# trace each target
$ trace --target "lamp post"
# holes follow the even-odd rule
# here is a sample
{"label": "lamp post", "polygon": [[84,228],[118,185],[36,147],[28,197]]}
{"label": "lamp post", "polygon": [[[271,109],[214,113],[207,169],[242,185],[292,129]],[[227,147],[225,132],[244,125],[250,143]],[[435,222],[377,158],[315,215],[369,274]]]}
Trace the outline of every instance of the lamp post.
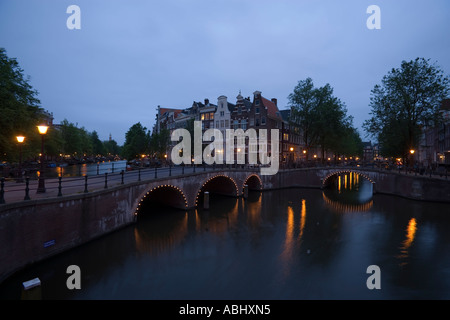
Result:
{"label": "lamp post", "polygon": [[411,168],[414,169],[414,155],[415,151],[414,149],[410,149],[411,159]]}
{"label": "lamp post", "polygon": [[25,137],[23,136],[16,136],[17,141],[19,144],[19,169],[17,182],[23,182],[22,175],[22,144],[24,141]]}
{"label": "lamp post", "polygon": [[294,160],[294,147],[291,146],[289,149],[290,152],[289,157],[289,165],[290,167],[293,166]]}
{"label": "lamp post", "polygon": [[39,132],[41,136],[41,158],[39,178],[37,193],[45,193],[46,191],[45,187],[44,166],[43,161],[44,163],[44,137],[47,132],[49,126],[45,125],[40,125],[38,126],[37,127]]}

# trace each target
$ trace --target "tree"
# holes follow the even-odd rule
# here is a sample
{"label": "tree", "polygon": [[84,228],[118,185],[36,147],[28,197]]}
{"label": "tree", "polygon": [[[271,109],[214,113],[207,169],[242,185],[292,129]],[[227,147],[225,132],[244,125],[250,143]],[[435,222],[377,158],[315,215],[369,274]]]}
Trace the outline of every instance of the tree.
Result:
{"label": "tree", "polygon": [[448,78],[444,76],[443,71],[436,65],[423,58],[417,58],[408,62],[402,61],[400,68],[394,68],[383,77],[381,85],[377,84],[371,92],[370,104],[372,117],[364,122],[363,127],[368,134],[376,138],[381,146],[381,151],[384,156],[402,157],[406,160],[410,149],[417,149],[419,141],[420,130],[421,126],[436,126],[441,121],[440,104],[448,95],[450,89]]}
{"label": "tree", "polygon": [[63,148],[62,146],[63,153],[72,155],[81,153],[82,148],[82,144],[81,137],[79,130],[75,124],[71,123],[65,118],[61,123],[60,130],[63,142]]}
{"label": "tree", "polygon": [[100,140],[98,136],[98,133],[94,130],[93,132],[89,134],[92,147],[92,153],[95,155],[102,155],[106,153],[106,151],[104,145]]}
{"label": "tree", "polygon": [[[293,92],[288,97],[291,108],[291,128],[300,132],[306,149],[308,150],[313,147],[320,147],[322,154],[322,161],[324,161],[325,153],[328,149],[337,153],[337,145],[343,145],[341,140],[348,136],[346,134],[354,129],[352,125],[352,118],[347,115],[347,111],[345,105],[337,97],[333,96],[333,88],[328,84],[319,88],[315,88],[311,77],[305,80],[299,81]],[[308,156],[309,152],[305,154]]]}
{"label": "tree", "polygon": [[[317,113],[317,107],[321,102],[321,98],[317,89],[315,89],[311,78],[305,79],[307,80],[299,81],[293,92],[288,97],[291,108],[291,120],[290,127],[294,128],[296,127],[300,130],[306,150],[308,150],[317,143],[317,134],[313,124],[317,121],[318,114]],[[308,157],[309,152],[307,154]]]}
{"label": "tree", "polygon": [[341,138],[337,141],[333,148],[334,153],[336,159],[339,155],[346,156],[354,156],[363,157],[363,145],[362,140],[359,134],[357,129],[350,124],[342,128],[341,134]]}
{"label": "tree", "polygon": [[27,151],[33,150],[33,154],[38,148],[40,140],[37,133],[36,126],[43,117],[43,109],[39,106],[40,102],[37,97],[38,93],[32,87],[29,82],[29,77],[25,78],[23,71],[20,67],[16,59],[8,57],[4,48],[0,48],[0,151],[0,159],[9,160],[17,158],[17,144],[15,136],[20,134],[26,137],[25,143],[28,146]]}
{"label": "tree", "polygon": [[121,153],[121,149],[118,145],[116,141],[111,139],[112,140],[104,141],[103,140],[104,151],[105,149],[105,154],[112,155],[117,155]]}
{"label": "tree", "polygon": [[139,121],[131,127],[127,132],[125,137],[126,139],[123,147],[122,152],[123,157],[129,160],[134,159],[138,157],[142,154],[146,154],[149,150],[150,135],[146,127],[143,127]]}
{"label": "tree", "polygon": [[167,153],[167,147],[169,146],[170,138],[170,134],[169,130],[164,128],[165,129],[161,129],[159,133],[153,133],[150,138],[150,149],[151,153],[153,153],[156,158],[163,159],[165,154]]}

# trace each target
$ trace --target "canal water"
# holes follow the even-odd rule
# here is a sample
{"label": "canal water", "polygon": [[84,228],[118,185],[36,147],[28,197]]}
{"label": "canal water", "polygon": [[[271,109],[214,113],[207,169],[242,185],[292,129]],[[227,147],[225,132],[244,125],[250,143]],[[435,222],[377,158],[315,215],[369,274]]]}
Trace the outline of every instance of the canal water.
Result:
{"label": "canal water", "polygon": [[127,160],[119,160],[117,161],[103,161],[96,163],[92,163],[72,165],[60,166],[49,167],[45,169],[45,177],[54,178],[59,176],[68,177],[84,176],[86,175],[90,176],[101,175],[105,173],[116,173],[126,169]]}
{"label": "canal water", "polygon": [[[211,196],[210,210],[181,211],[152,207],[140,215],[137,223],[21,271],[0,285],[0,299],[20,299],[22,283],[35,278],[41,279],[41,299],[246,299],[445,299],[450,299],[450,214],[448,204],[422,202],[378,194],[373,196],[371,183],[359,176],[347,176],[337,179],[333,187],[326,190],[297,188],[260,192],[250,192],[248,199]],[[68,290],[66,283],[70,275],[66,271],[69,265],[79,265],[81,289]],[[368,289],[368,284],[379,284],[379,288]],[[368,266],[377,266],[375,273]]]}

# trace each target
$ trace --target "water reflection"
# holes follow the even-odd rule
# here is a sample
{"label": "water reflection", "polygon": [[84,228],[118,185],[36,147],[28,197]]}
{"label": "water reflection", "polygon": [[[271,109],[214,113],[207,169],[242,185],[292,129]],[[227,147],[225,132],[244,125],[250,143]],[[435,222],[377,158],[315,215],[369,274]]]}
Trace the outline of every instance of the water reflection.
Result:
{"label": "water reflection", "polygon": [[285,236],[283,247],[280,257],[282,263],[283,273],[283,280],[285,280],[289,275],[293,264],[295,260],[295,255],[298,251],[300,247],[302,240],[302,236],[304,232],[306,219],[306,200],[302,198],[301,203],[300,216],[298,228],[298,235],[299,236],[295,237],[296,229],[296,217],[295,210],[292,204],[288,205],[286,214],[287,216]]}
{"label": "water reflection", "polygon": [[118,161],[104,161],[96,163],[82,164],[75,165],[46,168],[45,172],[45,176],[49,178],[54,178],[59,176],[66,177],[84,176],[86,175],[90,176],[101,175],[105,173],[117,173],[121,171],[126,169],[126,160],[120,160]]}
{"label": "water reflection", "polygon": [[401,261],[400,266],[403,266],[407,264],[407,261],[404,260],[407,259],[409,255],[409,249],[413,243],[416,234],[417,228],[417,223],[415,218],[411,218],[408,223],[406,230],[406,238],[402,243],[401,247],[400,248],[400,254],[398,257]]}
{"label": "water reflection", "polygon": [[372,183],[365,179],[364,178],[360,179],[360,175],[357,173],[349,172],[351,173],[339,174],[336,178],[335,184],[330,187],[323,190],[322,195],[324,202],[328,208],[337,213],[356,212],[368,212],[373,206],[373,188]]}
{"label": "water reflection", "polygon": [[158,255],[159,253],[163,252],[180,243],[186,235],[188,231],[188,213],[180,211],[168,209],[167,208],[163,214],[149,214],[145,212],[141,212],[140,216],[146,216],[140,218],[138,223],[134,229],[134,235],[136,243],[136,250],[142,254]]}

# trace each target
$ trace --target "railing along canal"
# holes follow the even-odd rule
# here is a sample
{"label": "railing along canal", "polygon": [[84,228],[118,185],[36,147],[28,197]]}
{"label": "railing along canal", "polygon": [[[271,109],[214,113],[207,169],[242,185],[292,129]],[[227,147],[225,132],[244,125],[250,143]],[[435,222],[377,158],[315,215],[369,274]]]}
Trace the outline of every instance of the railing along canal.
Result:
{"label": "railing along canal", "polygon": [[[12,202],[28,201],[34,199],[39,199],[84,193],[101,190],[113,186],[167,177],[178,176],[204,171],[220,171],[234,169],[251,169],[246,165],[204,165],[172,166],[134,169],[129,171],[124,170],[100,173],[98,169],[96,175],[86,175],[74,177],[64,177],[61,173],[58,178],[45,178],[46,193],[36,193],[38,183],[38,179],[24,178],[24,182],[20,182],[16,179],[10,179],[0,178],[0,205]],[[411,175],[434,178],[448,179],[448,171],[442,172],[428,170],[424,171],[403,169],[393,169],[351,166],[282,166],[279,170],[306,169],[341,169],[386,172],[403,175]]]}

